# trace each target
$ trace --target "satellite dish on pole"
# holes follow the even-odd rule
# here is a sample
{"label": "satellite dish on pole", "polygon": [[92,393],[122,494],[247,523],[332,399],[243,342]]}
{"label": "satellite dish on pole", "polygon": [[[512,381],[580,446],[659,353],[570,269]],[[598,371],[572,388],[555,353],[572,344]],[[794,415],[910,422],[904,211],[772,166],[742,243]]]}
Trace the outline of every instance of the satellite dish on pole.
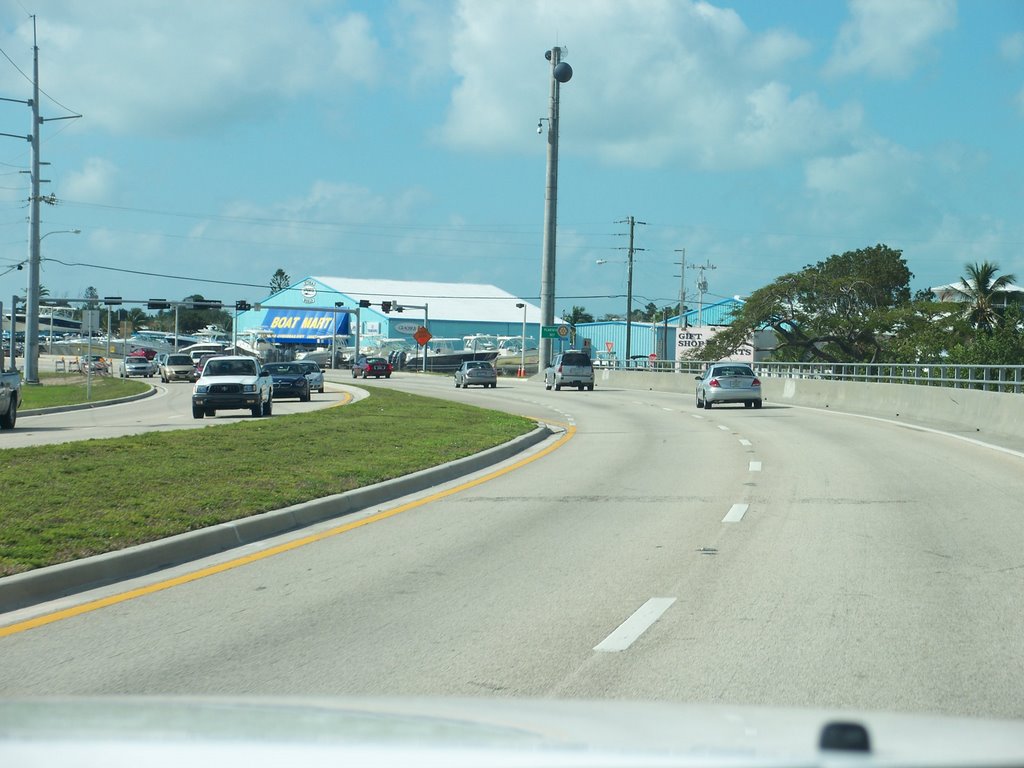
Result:
{"label": "satellite dish on pole", "polygon": [[553,77],[560,83],[566,83],[571,79],[573,72],[571,66],[567,63],[563,61],[556,65],[553,70]]}

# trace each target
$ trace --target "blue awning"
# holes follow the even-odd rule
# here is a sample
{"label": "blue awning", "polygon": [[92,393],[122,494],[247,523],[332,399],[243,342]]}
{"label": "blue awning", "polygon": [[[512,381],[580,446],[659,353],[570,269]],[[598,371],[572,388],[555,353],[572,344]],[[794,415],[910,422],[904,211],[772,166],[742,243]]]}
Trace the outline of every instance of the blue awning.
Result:
{"label": "blue awning", "polygon": [[[350,334],[350,316],[347,312],[336,314],[330,311],[280,309],[266,310],[260,328],[273,334],[274,342],[312,342],[337,335],[345,336]],[[337,320],[337,331],[331,332],[335,316]]]}

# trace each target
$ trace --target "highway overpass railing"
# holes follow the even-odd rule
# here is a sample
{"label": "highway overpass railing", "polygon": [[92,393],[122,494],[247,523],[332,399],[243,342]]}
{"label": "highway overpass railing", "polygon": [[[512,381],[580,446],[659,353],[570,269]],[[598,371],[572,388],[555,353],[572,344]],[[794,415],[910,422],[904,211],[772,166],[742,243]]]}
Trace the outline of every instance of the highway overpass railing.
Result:
{"label": "highway overpass railing", "polygon": [[755,367],[762,377],[801,379],[815,379],[851,382],[906,384],[997,392],[1024,393],[1024,366],[965,365],[953,364],[882,364],[842,363],[836,364],[810,363],[760,362]]}
{"label": "highway overpass railing", "polygon": [[[945,364],[860,363],[758,362],[753,365],[761,378],[809,379],[848,382],[903,384],[1024,394],[1024,365],[1009,366]],[[697,375],[710,364],[706,361],[637,360],[628,365],[610,366],[613,370],[635,372],[679,373]],[[603,366],[596,364],[595,369],[600,371]]]}

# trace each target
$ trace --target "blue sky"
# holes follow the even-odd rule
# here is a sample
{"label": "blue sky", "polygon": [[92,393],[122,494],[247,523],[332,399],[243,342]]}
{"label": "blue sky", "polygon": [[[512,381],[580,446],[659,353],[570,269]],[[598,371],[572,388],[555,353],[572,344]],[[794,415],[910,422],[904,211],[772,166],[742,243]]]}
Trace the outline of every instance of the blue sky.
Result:
{"label": "blue sky", "polygon": [[[625,309],[627,217],[636,217],[634,303],[676,304],[680,290],[679,248],[690,265],[710,264],[706,302],[751,292],[778,276],[837,253],[881,243],[903,250],[918,289],[954,281],[968,261],[992,260],[1024,281],[1024,3],[1014,0],[788,0],[702,3],[685,0],[399,0],[392,2],[206,0],[0,0],[0,96],[24,100],[30,96],[31,14],[37,15],[43,117],[82,113],[82,119],[44,122],[41,155],[57,206],[43,206],[42,233],[81,228],[81,235],[55,234],[43,240],[42,282],[54,297],[80,297],[90,285],[102,296],[180,298],[195,293],[225,301],[262,298],[273,271],[281,267],[296,281],[310,275],[488,283],[536,302],[540,291],[546,143],[535,127],[548,108],[550,69],[543,52],[561,44],[575,75],[561,91],[556,313],[580,304],[598,316]],[[24,291],[26,271],[7,271],[27,256],[28,143],[5,137],[0,142],[0,300]],[[0,101],[0,132],[28,133],[28,107]],[[684,278],[692,307],[698,271],[691,267]]]}

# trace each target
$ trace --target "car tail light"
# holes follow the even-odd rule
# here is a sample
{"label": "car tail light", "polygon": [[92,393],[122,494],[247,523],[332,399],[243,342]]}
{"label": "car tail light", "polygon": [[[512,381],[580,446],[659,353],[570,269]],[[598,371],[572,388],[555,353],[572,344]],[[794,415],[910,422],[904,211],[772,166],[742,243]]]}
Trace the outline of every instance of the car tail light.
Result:
{"label": "car tail light", "polygon": [[718,388],[716,387],[720,387],[720,383],[717,379],[713,379],[709,381],[708,386]]}
{"label": "car tail light", "polygon": [[557,370],[558,370],[558,373],[562,373],[563,371],[563,366],[560,364]]}
{"label": "car tail light", "polygon": [[761,382],[758,378],[754,378],[751,383],[751,386],[755,387],[759,387],[761,386]]}

